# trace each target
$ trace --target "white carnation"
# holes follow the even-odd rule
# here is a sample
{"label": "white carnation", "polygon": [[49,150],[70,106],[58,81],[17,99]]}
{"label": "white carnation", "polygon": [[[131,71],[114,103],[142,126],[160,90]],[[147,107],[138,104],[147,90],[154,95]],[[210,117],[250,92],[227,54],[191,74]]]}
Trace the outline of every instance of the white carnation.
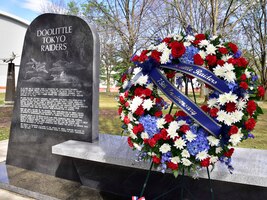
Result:
{"label": "white carnation", "polygon": [[196,160],[197,159],[201,161],[207,158],[208,156],[208,155],[207,151],[203,151],[199,152],[196,156]]}
{"label": "white carnation", "polygon": [[171,150],[171,146],[169,144],[165,143],[159,148],[159,150],[160,152],[165,153],[169,152]]}
{"label": "white carnation", "polygon": [[130,133],[129,136],[133,139],[137,139],[137,136],[131,131],[128,132]]}
{"label": "white carnation", "polygon": [[246,77],[249,78],[251,77],[251,72],[248,71],[248,69],[246,69],[245,72]]}
{"label": "white carnation", "polygon": [[144,140],[145,139],[149,139],[149,136],[147,132],[142,132],[141,134],[141,138]]}
{"label": "white carnation", "polygon": [[189,158],[190,156],[189,152],[185,149],[184,149],[181,154],[182,157],[185,158]]}
{"label": "white carnation", "polygon": [[202,57],[200,58],[205,59],[207,54],[206,53],[205,51],[201,50],[197,53]]}
{"label": "white carnation", "polygon": [[217,98],[212,98],[208,100],[207,103],[208,107],[210,108],[214,107],[217,103]]}
{"label": "white carnation", "polygon": [[194,139],[198,136],[193,133],[191,133],[193,132],[189,130],[187,131],[185,136],[188,141],[191,142],[194,140],[196,140]]}
{"label": "white carnation", "polygon": [[219,141],[221,141],[213,136],[208,136],[207,138],[209,142],[210,146],[218,146],[219,145]]}
{"label": "white carnation", "polygon": [[139,79],[138,77],[138,79],[135,83],[136,86],[138,84],[142,86],[146,84],[148,79],[148,75],[141,75]]}
{"label": "white carnation", "polygon": [[226,71],[233,71],[234,70],[234,66],[230,63],[224,63],[224,65],[222,66],[225,70]]}
{"label": "white carnation", "polygon": [[211,156],[210,161],[213,165],[215,163],[218,161],[218,157],[216,156]]}
{"label": "white carnation", "polygon": [[238,96],[234,94],[233,95],[231,91],[230,93],[228,93],[220,94],[218,100],[217,100],[220,105],[224,105],[225,103],[234,102],[232,103],[237,103]]}
{"label": "white carnation", "polygon": [[236,76],[234,71],[226,71],[224,77],[225,80],[230,83],[230,82],[234,82],[236,80]]}
{"label": "white carnation", "polygon": [[133,143],[133,146],[139,151],[141,151],[142,147],[136,143]]}
{"label": "white carnation", "polygon": [[236,106],[237,108],[238,109],[242,111],[245,107],[246,109],[246,105],[247,103],[244,99],[240,99],[237,104]]}
{"label": "white carnation", "polygon": [[163,52],[167,49],[168,49],[167,45],[165,42],[161,43],[157,46],[156,45],[157,51],[162,52]]}
{"label": "white carnation", "polygon": [[178,41],[182,40],[183,36],[179,35],[181,34],[177,34],[173,36],[173,39]]}
{"label": "white carnation", "polygon": [[222,147],[218,147],[215,149],[215,153],[218,154],[221,152],[222,152],[223,148],[222,150]]}
{"label": "white carnation", "polygon": [[204,47],[208,45],[209,43],[209,41],[205,39],[206,40],[201,40],[199,44],[200,47]]}
{"label": "white carnation", "polygon": [[191,42],[193,42],[195,39],[195,37],[191,35],[189,35],[185,37],[185,39]]}
{"label": "white carnation", "polygon": [[171,158],[171,162],[176,164],[181,162],[180,158],[177,156]]}
{"label": "white carnation", "polygon": [[219,66],[216,66],[213,70],[214,74],[219,77],[224,77],[225,72],[226,72],[224,68],[223,67],[218,65]]}
{"label": "white carnation", "polygon": [[178,133],[176,132],[179,127],[180,127],[176,121],[172,121],[169,125],[168,130],[167,128],[168,136],[170,136],[170,138],[174,139],[177,135],[178,137]]}
{"label": "white carnation", "polygon": [[181,150],[185,148],[183,147],[187,145],[186,144],[184,140],[180,137],[181,138],[176,139],[174,143],[174,145],[176,148]]}
{"label": "white carnation", "polygon": [[213,44],[208,44],[206,49],[206,53],[209,54],[215,54],[216,48]]}
{"label": "white carnation", "polygon": [[141,97],[137,96],[136,95],[130,104],[130,109],[133,114],[137,109],[143,102],[143,99]]}
{"label": "white carnation", "polygon": [[181,160],[184,166],[189,166],[193,163],[191,161],[186,158],[182,158]]}
{"label": "white carnation", "polygon": [[143,105],[143,108],[148,111],[153,107],[154,103],[151,99],[145,99],[142,105]]}
{"label": "white carnation", "polygon": [[183,43],[185,47],[187,47],[191,45],[191,43],[189,42],[185,42]]}
{"label": "white carnation", "polygon": [[230,141],[234,147],[235,146],[239,143],[240,143],[243,136],[243,134],[241,133],[235,133],[237,134],[232,134],[230,137],[229,143]]}
{"label": "white carnation", "polygon": [[164,126],[166,123],[165,119],[163,118],[161,118],[157,120],[157,128],[159,129],[164,128]]}
{"label": "white carnation", "polygon": [[165,49],[162,54],[160,58],[160,60],[161,64],[165,64],[169,62],[170,61],[170,57],[171,51],[170,49]]}

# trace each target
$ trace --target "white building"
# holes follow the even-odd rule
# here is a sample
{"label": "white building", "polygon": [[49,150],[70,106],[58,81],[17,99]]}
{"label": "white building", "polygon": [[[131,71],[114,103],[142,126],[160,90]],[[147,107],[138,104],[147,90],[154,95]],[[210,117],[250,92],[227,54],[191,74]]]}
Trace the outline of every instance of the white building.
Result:
{"label": "white building", "polygon": [[[15,63],[15,75],[17,79],[18,73],[18,68],[20,64],[21,57],[24,39],[29,22],[16,16],[0,11],[0,59],[7,58],[9,58],[13,51],[16,55],[20,55],[12,62]],[[1,59],[0,61],[0,92],[5,90],[6,83],[7,69],[7,63],[4,63]]]}

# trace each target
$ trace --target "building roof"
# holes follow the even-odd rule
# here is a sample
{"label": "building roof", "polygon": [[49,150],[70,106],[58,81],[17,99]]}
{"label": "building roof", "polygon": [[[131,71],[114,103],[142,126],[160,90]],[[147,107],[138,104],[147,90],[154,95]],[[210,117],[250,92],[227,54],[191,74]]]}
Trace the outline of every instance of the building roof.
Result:
{"label": "building roof", "polygon": [[30,22],[17,16],[11,14],[0,10],[0,16],[2,16],[12,21],[14,21],[27,27],[29,26]]}

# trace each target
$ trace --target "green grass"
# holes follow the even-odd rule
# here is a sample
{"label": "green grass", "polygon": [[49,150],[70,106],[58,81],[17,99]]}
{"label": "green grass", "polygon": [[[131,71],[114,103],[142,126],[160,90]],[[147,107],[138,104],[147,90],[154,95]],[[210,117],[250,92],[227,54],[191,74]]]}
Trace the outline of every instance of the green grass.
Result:
{"label": "green grass", "polygon": [[9,138],[9,132],[10,128],[8,127],[0,127],[0,141],[3,140],[5,140]]}
{"label": "green grass", "polygon": [[6,93],[0,93],[0,105],[3,105],[4,104],[5,94]]}
{"label": "green grass", "polygon": [[[121,127],[122,124],[117,113],[118,104],[116,100],[117,96],[117,93],[112,94],[100,93],[99,104],[99,112],[100,110],[99,119],[99,133],[107,133],[116,135],[120,135],[122,130]],[[239,147],[251,148],[262,149],[267,149],[267,128],[266,130],[267,124],[267,102],[261,102],[260,105],[263,108],[264,114],[259,117],[256,127],[253,133],[255,135],[255,139],[249,139],[241,143]],[[7,139],[9,134],[9,127],[0,127],[0,140]],[[0,105],[3,104],[4,94],[0,92]],[[204,99],[197,97],[197,102],[202,103]],[[0,112],[0,118],[5,114]]]}

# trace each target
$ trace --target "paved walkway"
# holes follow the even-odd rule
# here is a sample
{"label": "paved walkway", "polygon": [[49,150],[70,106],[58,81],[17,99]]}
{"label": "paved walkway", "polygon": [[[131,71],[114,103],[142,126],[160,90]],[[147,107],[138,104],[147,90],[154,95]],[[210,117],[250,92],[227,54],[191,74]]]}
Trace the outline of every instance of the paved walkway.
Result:
{"label": "paved walkway", "polygon": [[[32,198],[30,198],[24,197],[18,194],[14,193],[1,189],[0,190],[0,199],[3,200],[32,200]],[[6,160],[7,150],[8,144],[8,140],[2,140],[4,141],[0,141],[0,162],[2,162]]]}

